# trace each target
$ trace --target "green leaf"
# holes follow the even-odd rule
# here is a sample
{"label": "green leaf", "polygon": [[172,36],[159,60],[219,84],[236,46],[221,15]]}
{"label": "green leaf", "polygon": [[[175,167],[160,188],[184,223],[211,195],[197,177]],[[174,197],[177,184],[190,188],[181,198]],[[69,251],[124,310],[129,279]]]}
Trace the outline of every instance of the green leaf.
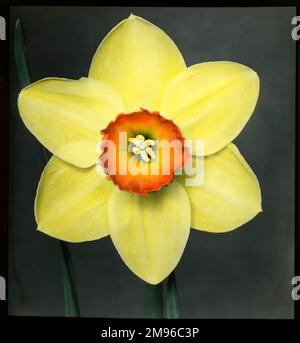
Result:
{"label": "green leaf", "polygon": [[24,31],[22,23],[19,19],[17,19],[15,27],[15,36],[14,43],[15,53],[15,57],[18,75],[21,88],[25,87],[31,83],[30,68],[28,55],[27,51],[26,46]]}
{"label": "green leaf", "polygon": [[169,276],[167,282],[166,291],[166,295],[165,312],[166,318],[179,318],[179,312],[178,295],[176,281],[175,271],[173,271]]}

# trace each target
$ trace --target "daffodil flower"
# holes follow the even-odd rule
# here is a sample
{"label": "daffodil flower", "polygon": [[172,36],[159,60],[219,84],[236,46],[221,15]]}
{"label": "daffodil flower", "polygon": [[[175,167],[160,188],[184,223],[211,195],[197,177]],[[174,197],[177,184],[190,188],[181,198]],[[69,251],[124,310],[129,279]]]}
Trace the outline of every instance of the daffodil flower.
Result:
{"label": "daffodil flower", "polygon": [[[248,121],[255,107],[259,91],[259,80],[257,74],[246,66],[232,62],[216,62],[200,63],[187,67],[180,52],[172,40],[162,30],[140,17],[131,15],[111,30],[98,47],[91,64],[88,78],[73,80],[58,78],[45,78],[30,85],[22,90],[18,99],[19,112],[26,126],[32,133],[53,155],[43,172],[38,187],[35,202],[35,216],[39,231],[68,242],[79,242],[95,240],[109,235],[125,264],[138,276],[150,284],[157,284],[167,277],[179,262],[187,242],[191,227],[197,230],[215,233],[226,232],[239,227],[253,218],[261,209],[261,196],[259,184],[255,175],[235,145],[231,143]],[[194,142],[199,139],[204,140],[204,180],[201,186],[185,186],[185,175],[179,176],[174,175],[177,168],[182,168],[186,160],[186,151],[182,149],[182,162],[174,161],[169,175],[131,175],[111,174],[109,168],[101,176],[95,167],[99,158],[99,151],[95,147],[106,138],[117,143],[120,131],[128,133],[129,150],[125,152],[117,149],[117,154],[137,158],[142,165],[150,166],[160,160],[160,154],[155,141],[162,139],[183,141],[188,139]],[[188,155],[194,161],[200,157]]]}

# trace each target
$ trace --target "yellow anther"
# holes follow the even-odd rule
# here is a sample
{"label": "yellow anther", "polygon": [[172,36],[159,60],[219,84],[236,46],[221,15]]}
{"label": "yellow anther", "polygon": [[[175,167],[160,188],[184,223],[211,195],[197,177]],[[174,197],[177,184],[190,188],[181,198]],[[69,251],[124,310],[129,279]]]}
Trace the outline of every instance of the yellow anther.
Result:
{"label": "yellow anther", "polygon": [[133,147],[132,150],[133,153],[136,154],[140,154],[141,151],[140,150],[138,147]]}
{"label": "yellow anther", "polygon": [[137,135],[135,138],[140,141],[144,141],[145,139],[143,135]]}
{"label": "yellow anther", "polygon": [[145,142],[145,143],[147,147],[152,146],[156,145],[155,144],[155,142],[153,140],[149,139],[148,138]]}

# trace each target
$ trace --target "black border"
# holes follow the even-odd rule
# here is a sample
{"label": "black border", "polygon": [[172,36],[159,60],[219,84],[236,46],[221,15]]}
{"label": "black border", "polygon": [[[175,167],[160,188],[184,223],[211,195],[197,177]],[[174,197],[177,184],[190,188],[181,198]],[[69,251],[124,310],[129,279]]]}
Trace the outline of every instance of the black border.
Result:
{"label": "black border", "polygon": [[[8,284],[8,202],[9,196],[8,192],[9,178],[8,168],[9,162],[8,145],[9,81],[9,58],[8,54],[9,48],[9,6],[24,5],[41,5],[41,1],[33,0],[29,3],[20,1],[4,1],[0,0],[0,15],[6,19],[6,41],[0,41],[0,135],[0,168],[1,172],[0,183],[1,194],[0,233],[0,275],[5,277]],[[96,319],[92,318],[88,319],[41,317],[22,317],[8,316],[8,301],[0,301],[0,325],[2,319],[13,324],[43,324],[46,322],[52,325],[56,325],[60,323],[69,324],[65,328],[69,329],[70,338],[78,338],[82,332],[79,328],[78,324],[90,325],[94,327],[108,326],[109,325],[122,328],[130,327],[145,328],[146,326],[161,327],[199,326],[200,322],[206,325],[212,322],[222,327],[221,322],[238,321],[239,325],[243,322],[254,321],[252,320],[227,320],[195,319],[191,320],[185,319],[181,319],[176,321],[170,320],[156,320],[134,319],[134,325],[132,320],[128,319],[110,319],[106,318]],[[300,170],[299,161],[300,141],[297,136],[300,126],[299,112],[300,104],[300,91],[299,87],[300,73],[299,61],[300,55],[300,40],[296,43],[296,77],[295,100],[296,109],[295,132],[295,244],[295,275],[300,275],[300,251],[299,253],[300,239],[299,225],[300,215],[298,209],[300,189]],[[226,3],[219,1],[204,1],[200,4],[191,4],[188,0],[184,6],[176,5],[170,7],[247,7],[287,7],[291,6],[296,7],[296,13],[300,16],[300,0],[290,1],[264,1],[257,2],[245,1],[241,4],[230,1]],[[167,7],[171,4],[164,2],[155,3],[155,1],[142,4],[136,0],[125,6],[141,7],[146,6]],[[43,5],[54,6],[62,6],[71,5],[75,6],[75,2],[55,1],[51,2],[44,1]],[[300,320],[300,300],[294,302],[294,319]],[[91,332],[85,332],[86,336],[84,341],[89,338],[93,341],[100,341],[94,330]],[[294,320],[285,320],[269,319],[267,320],[254,320],[264,325],[268,322],[289,322]],[[99,3],[95,3],[86,0],[86,3],[76,4],[76,6],[99,6]],[[122,4],[106,4],[100,3],[103,6],[122,6]],[[56,331],[50,333],[49,338],[59,337],[54,335]],[[6,289],[10,288],[6,285]]]}

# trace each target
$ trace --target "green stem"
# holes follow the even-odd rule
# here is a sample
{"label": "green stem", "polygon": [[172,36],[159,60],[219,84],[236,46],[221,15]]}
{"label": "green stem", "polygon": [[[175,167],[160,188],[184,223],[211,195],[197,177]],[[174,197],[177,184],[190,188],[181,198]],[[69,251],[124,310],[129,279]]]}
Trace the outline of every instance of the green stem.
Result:
{"label": "green stem", "polygon": [[151,285],[147,283],[145,285],[145,291],[146,311],[146,317],[149,318],[163,318],[164,313],[163,292],[163,283],[161,282],[160,284],[156,285]]}
{"label": "green stem", "polygon": [[[62,260],[62,273],[64,293],[65,312],[65,316],[78,316],[80,315],[78,299],[75,285],[74,280],[72,260],[71,257],[68,244],[59,240]],[[15,35],[14,46],[16,65],[21,89],[27,86],[31,83],[31,79],[30,66],[25,37],[23,25],[20,19],[17,19],[15,27]],[[42,151],[45,165],[47,163],[51,156],[49,152],[45,148],[41,146]]]}
{"label": "green stem", "polygon": [[179,311],[178,296],[176,280],[175,271],[173,271],[169,276],[167,281],[166,292],[165,310],[165,314],[166,318],[179,318]]}
{"label": "green stem", "polygon": [[62,271],[64,291],[65,313],[65,317],[80,317],[80,312],[77,294],[76,289],[74,282],[74,277],[73,266],[69,246],[66,242],[60,241],[62,264]]}

